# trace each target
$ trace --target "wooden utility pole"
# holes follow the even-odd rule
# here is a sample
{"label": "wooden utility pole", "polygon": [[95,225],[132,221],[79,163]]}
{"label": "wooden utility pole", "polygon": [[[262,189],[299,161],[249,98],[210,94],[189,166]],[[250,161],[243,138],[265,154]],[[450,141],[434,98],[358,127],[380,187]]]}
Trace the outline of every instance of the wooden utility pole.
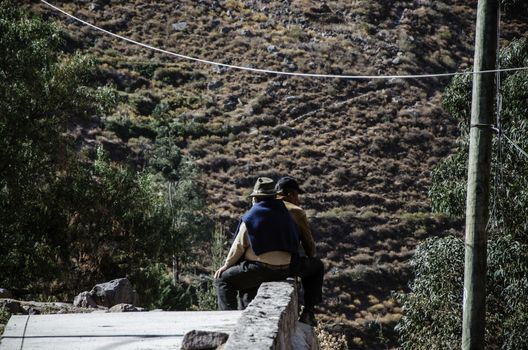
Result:
{"label": "wooden utility pole", "polygon": [[[494,97],[494,73],[473,74],[472,106],[471,113],[470,144],[468,171],[466,214],[464,288],[462,346],[462,350],[483,350],[485,343],[486,281],[487,237],[486,227],[488,220],[491,148],[492,142],[492,129]],[[497,22],[498,0],[478,0],[474,65],[474,71],[494,70],[496,62],[497,30]]]}

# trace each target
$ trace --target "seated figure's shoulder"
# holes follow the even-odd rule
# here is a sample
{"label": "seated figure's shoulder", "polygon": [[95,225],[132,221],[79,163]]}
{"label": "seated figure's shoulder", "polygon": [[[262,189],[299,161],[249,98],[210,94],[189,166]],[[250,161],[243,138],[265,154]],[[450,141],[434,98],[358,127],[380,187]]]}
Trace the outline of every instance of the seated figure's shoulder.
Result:
{"label": "seated figure's shoulder", "polygon": [[301,216],[305,215],[304,210],[300,207],[296,205],[286,201],[284,201],[286,207],[290,213],[290,214],[295,215]]}
{"label": "seated figure's shoulder", "polygon": [[302,210],[302,208],[292,203],[285,200],[283,200],[283,202],[288,210]]}

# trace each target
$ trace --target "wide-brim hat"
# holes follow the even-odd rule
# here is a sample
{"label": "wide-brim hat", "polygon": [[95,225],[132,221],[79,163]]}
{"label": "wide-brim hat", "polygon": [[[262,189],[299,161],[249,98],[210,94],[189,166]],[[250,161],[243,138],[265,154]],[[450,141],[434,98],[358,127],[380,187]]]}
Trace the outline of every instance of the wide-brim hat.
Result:
{"label": "wide-brim hat", "polygon": [[286,193],[288,189],[293,190],[295,190],[299,192],[299,194],[304,194],[305,192],[300,187],[298,183],[293,177],[289,176],[287,176],[280,178],[277,182],[275,189],[278,194],[284,194]]}
{"label": "wide-brim hat", "polygon": [[250,197],[268,197],[277,195],[277,191],[275,190],[275,186],[274,182],[271,178],[263,177],[259,177],[256,182],[254,186],[253,191],[249,196]]}

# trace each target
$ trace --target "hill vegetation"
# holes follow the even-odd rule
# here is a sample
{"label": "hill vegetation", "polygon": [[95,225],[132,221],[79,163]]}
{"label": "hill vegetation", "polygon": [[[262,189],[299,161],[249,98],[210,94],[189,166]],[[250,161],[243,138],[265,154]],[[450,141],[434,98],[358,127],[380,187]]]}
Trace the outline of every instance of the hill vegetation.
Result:
{"label": "hill vegetation", "polygon": [[[456,151],[456,139],[461,133],[456,121],[442,106],[442,94],[450,79],[412,79],[354,80],[299,78],[249,73],[179,60],[110,38],[55,13],[40,3],[30,6],[48,21],[59,21],[66,37],[61,49],[69,55],[75,52],[89,53],[95,59],[95,73],[87,80],[97,86],[110,86],[117,99],[109,112],[65,113],[64,118],[72,148],[94,161],[100,144],[109,157],[96,161],[111,174],[124,174],[127,186],[115,195],[130,194],[127,203],[141,219],[142,207],[158,208],[166,219],[167,203],[148,196],[161,186],[162,192],[181,195],[196,206],[180,223],[199,211],[199,189],[204,187],[211,213],[205,216],[234,231],[238,216],[250,206],[245,196],[258,175],[275,178],[287,174],[296,177],[307,192],[302,199],[316,236],[318,253],[326,265],[325,300],[317,316],[330,333],[346,334],[351,349],[383,349],[397,346],[395,327],[403,312],[391,292],[407,290],[412,271],[409,261],[418,243],[429,237],[461,234],[461,219],[432,211],[428,196],[433,168],[445,157]],[[476,0],[336,1],[329,3],[307,0],[275,1],[258,0],[140,1],[53,1],[62,8],[105,29],[145,43],[179,53],[237,65],[293,72],[313,72],[331,74],[408,74],[449,72],[471,68]],[[505,45],[526,29],[526,19],[520,11],[504,16],[500,45]],[[210,258],[200,254],[184,273],[211,271]],[[139,186],[149,170],[159,179],[150,183],[153,188]],[[185,228],[197,230],[177,237],[195,237],[206,218]],[[135,232],[124,217],[115,216],[124,232]],[[171,264],[172,252],[165,251],[165,263]],[[116,232],[110,222],[101,232]],[[160,233],[164,226],[146,225]],[[62,92],[60,102],[71,100]],[[28,174],[39,173],[34,169],[27,169]],[[95,189],[106,183],[94,182]],[[191,158],[198,168],[188,165]],[[92,196],[82,203],[92,203]],[[183,200],[177,211],[185,208]],[[124,170],[125,164],[135,171]],[[149,237],[145,231],[136,234]],[[128,267],[115,263],[125,271]]]}

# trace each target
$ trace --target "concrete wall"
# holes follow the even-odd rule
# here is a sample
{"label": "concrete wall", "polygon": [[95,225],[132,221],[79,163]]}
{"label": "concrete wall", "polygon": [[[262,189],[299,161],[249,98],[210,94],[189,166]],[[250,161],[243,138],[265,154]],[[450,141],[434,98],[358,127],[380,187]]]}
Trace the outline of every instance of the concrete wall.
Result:
{"label": "concrete wall", "polygon": [[317,340],[311,327],[298,322],[298,306],[297,291],[293,281],[282,281],[278,282],[270,282],[262,284],[256,297],[243,312],[233,332],[225,345],[224,350],[230,350],[250,349],[261,350],[319,349]]}

